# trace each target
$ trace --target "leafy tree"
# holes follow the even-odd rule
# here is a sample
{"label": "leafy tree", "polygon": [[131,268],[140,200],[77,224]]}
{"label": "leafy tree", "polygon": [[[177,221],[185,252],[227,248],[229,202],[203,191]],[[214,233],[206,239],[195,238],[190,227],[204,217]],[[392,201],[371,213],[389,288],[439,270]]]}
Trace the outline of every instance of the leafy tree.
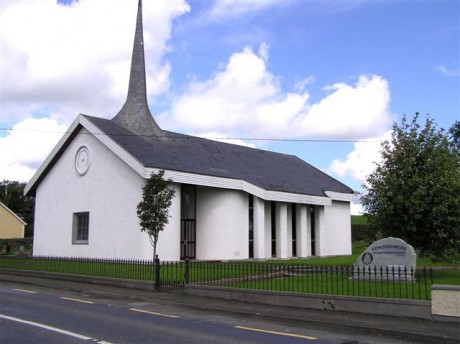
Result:
{"label": "leafy tree", "polygon": [[456,121],[449,130],[450,137],[451,141],[451,144],[454,150],[456,149],[460,154],[460,121]]}
{"label": "leafy tree", "polygon": [[149,179],[147,179],[146,183],[143,187],[143,197],[137,207],[137,213],[141,230],[148,233],[150,242],[153,247],[153,260],[156,256],[156,249],[160,231],[162,231],[169,220],[169,208],[172,204],[172,200],[175,195],[175,190],[170,187],[171,180],[164,180],[164,170],[160,170],[157,174],[152,173]]}
{"label": "leafy tree", "polygon": [[460,242],[460,155],[458,150],[451,148],[453,143],[449,141],[449,135],[442,129],[438,129],[432,119],[427,118],[423,127],[418,123],[419,115],[417,112],[410,123],[404,115],[400,126],[394,122],[391,139],[382,143],[381,160],[372,174],[368,177],[363,187],[365,191],[362,197],[363,205],[369,216],[370,223],[385,236],[394,236],[402,238],[425,254],[440,258],[449,253],[458,253]]}
{"label": "leafy tree", "polygon": [[35,201],[33,197],[24,196],[24,189],[27,183],[16,181],[3,180],[0,184],[0,201],[4,204],[27,223],[25,232],[25,236],[28,237],[33,236],[34,208]]}

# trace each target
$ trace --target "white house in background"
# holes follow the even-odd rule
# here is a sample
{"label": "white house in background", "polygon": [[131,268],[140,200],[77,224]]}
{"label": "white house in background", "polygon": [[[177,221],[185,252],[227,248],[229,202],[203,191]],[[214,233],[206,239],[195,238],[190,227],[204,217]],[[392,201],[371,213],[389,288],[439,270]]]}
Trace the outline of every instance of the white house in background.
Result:
{"label": "white house in background", "polygon": [[162,130],[153,119],[147,104],[142,19],[142,4],[139,0],[138,10],[128,95],[125,104],[118,114],[110,120],[80,114],[28,184],[25,193],[36,196],[33,253],[37,256],[62,256],[151,259],[153,251],[146,234],[141,232],[135,209],[142,196],[142,186],[151,173],[163,169],[166,177],[171,179],[176,192],[170,211],[171,219],[159,238],[158,253],[162,260],[178,260],[187,257],[202,260],[258,259],[321,256],[351,254],[350,204],[353,193],[351,189],[295,156],[224,143]]}

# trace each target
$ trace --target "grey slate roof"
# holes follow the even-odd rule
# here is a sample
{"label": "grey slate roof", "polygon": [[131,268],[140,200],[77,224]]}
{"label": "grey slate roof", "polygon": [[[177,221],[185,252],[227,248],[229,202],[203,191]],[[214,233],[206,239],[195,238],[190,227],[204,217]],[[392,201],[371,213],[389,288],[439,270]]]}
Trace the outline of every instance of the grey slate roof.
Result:
{"label": "grey slate roof", "polygon": [[324,191],[331,191],[343,193],[353,193],[352,189],[295,156],[246,147],[162,130],[162,137],[135,134],[119,125],[114,121],[85,115],[85,117],[133,156],[146,167],[150,167],[212,176],[243,180],[266,190],[293,193],[316,196],[325,196]]}

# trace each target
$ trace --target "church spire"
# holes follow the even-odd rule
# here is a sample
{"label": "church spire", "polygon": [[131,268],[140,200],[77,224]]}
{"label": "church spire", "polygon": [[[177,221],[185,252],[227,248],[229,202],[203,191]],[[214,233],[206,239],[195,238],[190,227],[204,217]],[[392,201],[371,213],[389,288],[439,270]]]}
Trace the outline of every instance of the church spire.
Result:
{"label": "church spire", "polygon": [[145,59],[144,52],[142,12],[142,0],[139,0],[133,50],[131,64],[131,68],[128,92],[126,101],[122,108],[119,112],[112,120],[121,126],[131,131],[135,134],[153,136],[161,136],[162,132],[150,113],[147,100]]}

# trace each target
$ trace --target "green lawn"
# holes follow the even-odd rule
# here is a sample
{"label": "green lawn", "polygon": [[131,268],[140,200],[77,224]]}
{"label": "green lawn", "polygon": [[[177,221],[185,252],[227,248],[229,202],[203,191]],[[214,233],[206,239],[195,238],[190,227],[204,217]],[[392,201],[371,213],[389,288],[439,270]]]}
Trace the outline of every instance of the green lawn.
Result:
{"label": "green lawn", "polygon": [[[273,259],[273,260],[264,261],[264,263],[279,264],[317,265],[353,265],[361,253],[367,248],[368,244],[367,242],[353,242],[352,249],[352,255],[327,257],[321,258],[305,258],[282,260]],[[460,264],[450,261],[433,262],[431,258],[427,257],[419,257],[417,259],[417,265],[419,268],[424,267],[434,267],[433,276],[433,284],[460,285]],[[439,270],[440,267],[446,267],[450,269]]]}
{"label": "green lawn", "polygon": [[[433,263],[429,258],[418,258],[418,271],[414,281],[376,281],[368,277],[353,278],[353,271],[351,267],[359,255],[364,251],[368,244],[364,242],[354,242],[351,255],[335,257],[261,261],[253,260],[226,262],[190,262],[189,273],[189,283],[205,284],[238,288],[244,288],[312,293],[367,296],[393,298],[426,299],[431,298],[431,284],[460,285],[460,271],[459,264],[444,262]],[[154,281],[153,262],[129,260],[106,261],[98,259],[49,259],[0,257],[0,268],[10,269],[54,272],[138,280]],[[161,283],[184,284],[185,262],[161,262]],[[450,269],[439,269],[440,265]],[[428,268],[424,273],[422,267]],[[429,267],[435,267],[432,271]]]}
{"label": "green lawn", "polygon": [[455,269],[457,270],[434,270],[433,273],[433,284],[450,285],[460,285],[460,269]]}
{"label": "green lawn", "polygon": [[425,300],[429,300],[431,296],[431,282],[429,274],[425,275],[422,274],[418,275],[415,282],[407,282],[397,283],[385,281],[384,282],[366,279],[366,280],[353,279],[350,275],[338,273],[329,273],[323,272],[321,273],[304,274],[303,276],[294,276],[290,278],[280,278],[269,280],[253,280],[238,282],[229,282],[224,285],[228,287],[269,290],[307,293],[373,297],[406,299]]}

